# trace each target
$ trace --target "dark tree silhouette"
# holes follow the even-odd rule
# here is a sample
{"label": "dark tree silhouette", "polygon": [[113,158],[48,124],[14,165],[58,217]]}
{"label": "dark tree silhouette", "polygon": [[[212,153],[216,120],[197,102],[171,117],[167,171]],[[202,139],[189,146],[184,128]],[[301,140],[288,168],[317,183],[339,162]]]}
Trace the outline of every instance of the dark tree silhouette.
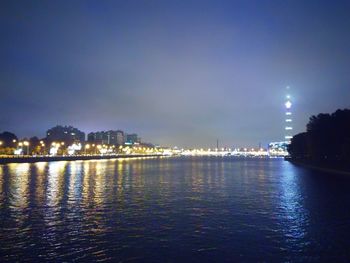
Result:
{"label": "dark tree silhouette", "polygon": [[343,110],[338,110],[331,114],[321,114],[311,117],[307,126],[307,132],[298,134],[293,137],[291,143],[288,148],[288,150],[292,158],[299,159],[307,159],[315,161],[320,161],[324,160],[331,161],[350,161],[350,109],[345,109]]}
{"label": "dark tree silhouette", "polygon": [[308,146],[307,148],[308,142],[308,138],[307,140],[308,135],[306,132],[295,135],[292,139],[292,140],[291,144],[288,146],[288,150],[291,156],[298,158],[308,158]]}
{"label": "dark tree silhouette", "polygon": [[13,133],[6,131],[2,133],[0,133],[0,140],[2,143],[2,147],[7,147],[11,148],[15,147],[18,140],[17,136]]}
{"label": "dark tree silhouette", "polygon": [[34,136],[29,139],[29,152],[32,154],[36,154],[40,153],[40,139],[39,141],[38,137]]}

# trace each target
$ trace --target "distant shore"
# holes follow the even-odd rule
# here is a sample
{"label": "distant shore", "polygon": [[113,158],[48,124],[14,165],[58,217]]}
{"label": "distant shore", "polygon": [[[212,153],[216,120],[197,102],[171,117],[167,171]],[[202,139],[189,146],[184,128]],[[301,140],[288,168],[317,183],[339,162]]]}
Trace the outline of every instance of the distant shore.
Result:
{"label": "distant shore", "polygon": [[340,165],[336,163],[330,163],[324,162],[322,163],[318,162],[319,163],[308,161],[310,160],[304,160],[289,158],[285,158],[286,161],[288,161],[293,164],[299,166],[318,171],[328,173],[335,174],[339,174],[350,175],[350,169],[342,163]]}
{"label": "distant shore", "polygon": [[164,155],[155,154],[151,155],[143,155],[139,154],[131,155],[121,155],[117,154],[119,155],[92,155],[70,156],[32,156],[10,157],[0,157],[0,164],[17,163],[29,163],[42,162],[63,161],[67,161],[88,160],[95,160],[110,159],[131,158],[136,158],[159,157],[163,157]]}

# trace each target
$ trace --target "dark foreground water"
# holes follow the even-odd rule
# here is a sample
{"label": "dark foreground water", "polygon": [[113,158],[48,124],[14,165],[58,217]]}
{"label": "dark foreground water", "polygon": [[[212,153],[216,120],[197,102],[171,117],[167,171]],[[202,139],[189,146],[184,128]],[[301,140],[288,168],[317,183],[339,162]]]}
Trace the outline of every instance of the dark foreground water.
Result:
{"label": "dark foreground water", "polygon": [[280,159],[191,158],[167,158],[157,159],[80,161],[27,164],[12,164],[0,166],[0,261],[26,261],[41,262],[86,261],[141,262],[286,262],[346,262],[350,260],[350,177],[323,174],[302,169]]}

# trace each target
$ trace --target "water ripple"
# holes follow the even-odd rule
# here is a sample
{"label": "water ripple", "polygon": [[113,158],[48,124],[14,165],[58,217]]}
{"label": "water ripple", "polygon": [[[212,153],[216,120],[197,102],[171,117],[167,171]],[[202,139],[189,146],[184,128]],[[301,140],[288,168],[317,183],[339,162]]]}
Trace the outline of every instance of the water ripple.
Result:
{"label": "water ripple", "polygon": [[77,162],[60,162],[0,165],[0,261],[5,262],[20,261],[45,262],[62,261],[135,262],[180,262],[285,261],[315,262],[321,259],[340,262],[350,260],[350,253],[345,248],[350,246],[350,242],[347,235],[350,231],[350,178],[337,178],[304,170],[279,159],[193,158],[164,158],[166,159],[89,161]]}

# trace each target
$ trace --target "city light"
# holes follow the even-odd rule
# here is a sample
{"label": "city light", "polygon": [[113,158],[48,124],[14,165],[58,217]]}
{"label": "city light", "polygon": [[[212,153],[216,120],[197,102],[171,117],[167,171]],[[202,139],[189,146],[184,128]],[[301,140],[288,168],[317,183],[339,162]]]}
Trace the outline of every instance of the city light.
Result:
{"label": "city light", "polygon": [[[203,147],[191,149],[164,147],[151,147],[138,141],[136,133],[131,136],[136,138],[132,141],[126,141],[122,140],[122,144],[118,144],[113,135],[118,133],[118,131],[98,132],[89,134],[88,140],[79,140],[75,135],[84,133],[70,126],[57,126],[47,131],[47,137],[39,141],[39,149],[34,142],[32,154],[37,157],[45,155],[45,141],[49,146],[46,153],[52,156],[91,156],[92,159],[95,156],[125,156],[148,155],[177,156],[214,156],[223,157],[227,156],[250,157],[256,157],[273,156],[276,152],[281,153],[281,150],[265,149],[259,144],[259,147],[247,147],[237,148],[223,147],[218,144],[216,148],[203,148]],[[289,123],[284,128],[289,131],[293,129],[291,125],[292,119],[289,115],[293,114],[290,110],[291,106],[290,94],[287,94],[285,104],[287,109],[285,114],[289,116],[285,118],[285,123]],[[18,141],[18,147],[15,154],[22,155],[25,151],[29,157],[29,140]],[[285,140],[292,138],[289,134],[285,134]],[[76,130],[76,132],[68,132],[67,130]],[[114,143],[109,143],[112,139]],[[68,138],[64,136],[70,136]]]}
{"label": "city light", "polygon": [[292,104],[289,100],[285,103],[286,108],[289,109],[291,108]]}
{"label": "city light", "polygon": [[[293,129],[292,125],[291,127],[292,121],[291,114],[292,116],[291,108],[292,106],[291,97],[289,93],[290,87],[288,86],[285,88],[289,91],[288,92],[286,96],[285,106],[286,110],[285,114],[288,116],[285,120],[285,129],[286,133],[284,136],[285,140],[287,140],[286,143],[289,144],[292,137],[291,133],[290,133]],[[287,152],[286,147],[287,146],[282,146],[285,147],[284,151]]]}
{"label": "city light", "polygon": [[73,1],[3,0],[1,4],[1,26],[0,161],[0,262],[172,262],[350,262],[350,72],[350,1],[178,1],[165,0],[113,1]]}

